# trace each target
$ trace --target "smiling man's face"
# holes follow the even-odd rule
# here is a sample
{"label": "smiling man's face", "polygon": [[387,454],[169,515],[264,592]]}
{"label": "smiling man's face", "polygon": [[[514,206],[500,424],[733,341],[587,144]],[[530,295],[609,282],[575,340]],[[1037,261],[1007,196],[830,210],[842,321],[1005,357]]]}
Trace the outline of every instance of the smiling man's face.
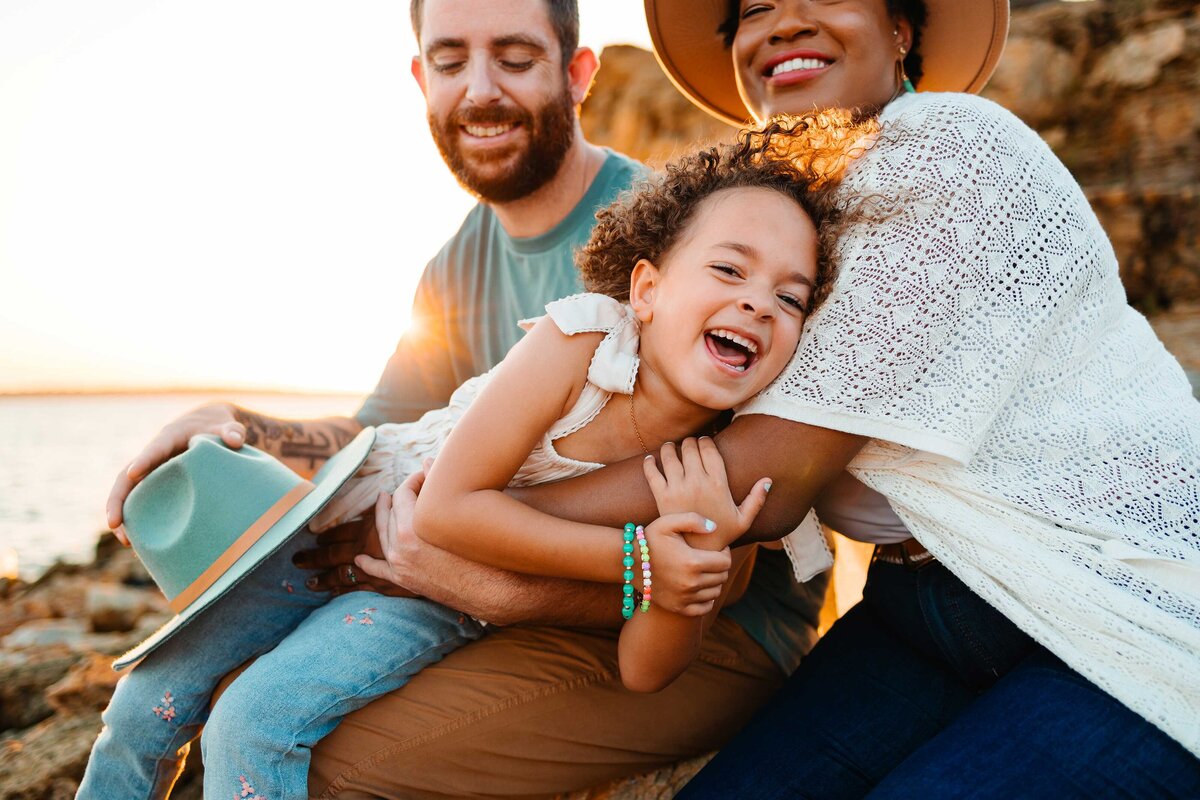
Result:
{"label": "smiling man's face", "polygon": [[421,55],[414,59],[413,70],[426,96],[429,126],[443,158],[464,187],[486,202],[506,203],[531,194],[554,177],[572,143],[576,125],[575,106],[560,45],[545,0],[490,0],[486,3],[465,3],[452,0],[425,0],[420,35]]}

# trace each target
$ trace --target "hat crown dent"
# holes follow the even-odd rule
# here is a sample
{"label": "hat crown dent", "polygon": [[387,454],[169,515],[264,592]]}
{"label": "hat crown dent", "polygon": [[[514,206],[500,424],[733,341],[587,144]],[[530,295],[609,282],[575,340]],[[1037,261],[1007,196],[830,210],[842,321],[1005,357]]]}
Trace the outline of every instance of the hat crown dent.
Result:
{"label": "hat crown dent", "polygon": [[236,451],[227,447],[214,435],[193,436],[188,449],[160,466],[133,489],[124,507],[125,528],[131,543],[153,579],[168,598],[173,598],[193,583],[223,552],[285,495],[302,481],[300,476],[266,453],[246,445]]}

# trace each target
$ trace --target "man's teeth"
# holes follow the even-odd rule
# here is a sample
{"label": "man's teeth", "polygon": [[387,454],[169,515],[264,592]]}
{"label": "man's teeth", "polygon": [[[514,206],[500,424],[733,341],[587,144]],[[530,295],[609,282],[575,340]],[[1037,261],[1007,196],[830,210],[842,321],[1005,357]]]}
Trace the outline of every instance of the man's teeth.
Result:
{"label": "man's teeth", "polygon": [[463,128],[472,136],[485,138],[492,137],[505,133],[516,126],[511,123],[503,125],[482,126],[466,124]]}
{"label": "man's teeth", "polygon": [[728,340],[745,348],[752,354],[756,354],[758,349],[757,345],[752,341],[730,331],[723,329],[710,330],[710,335],[717,336]]}
{"label": "man's teeth", "polygon": [[808,58],[794,58],[776,65],[772,68],[771,75],[773,77],[786,72],[819,69],[827,66],[829,62],[820,59]]}

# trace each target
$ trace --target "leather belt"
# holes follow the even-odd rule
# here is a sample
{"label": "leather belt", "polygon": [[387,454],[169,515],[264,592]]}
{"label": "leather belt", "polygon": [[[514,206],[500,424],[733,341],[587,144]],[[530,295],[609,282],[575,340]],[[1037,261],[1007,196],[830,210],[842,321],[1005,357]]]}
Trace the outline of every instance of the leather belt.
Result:
{"label": "leather belt", "polygon": [[900,542],[887,544],[876,544],[873,559],[881,562],[906,566],[911,570],[917,570],[935,562],[934,556],[928,551],[913,537]]}

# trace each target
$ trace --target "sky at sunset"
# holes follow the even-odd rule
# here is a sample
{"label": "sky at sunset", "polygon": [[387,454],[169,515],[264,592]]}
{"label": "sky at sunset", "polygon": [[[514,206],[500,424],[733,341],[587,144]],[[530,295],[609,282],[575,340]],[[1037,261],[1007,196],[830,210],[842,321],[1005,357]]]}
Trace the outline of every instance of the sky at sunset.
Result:
{"label": "sky at sunset", "polygon": [[[412,289],[426,261],[456,228],[473,201],[455,185],[429,139],[421,96],[408,71],[415,48],[405,0],[4,0],[0,5],[0,305],[0,392],[150,387],[256,387],[363,392],[371,388],[407,321]],[[582,42],[597,49],[619,41],[649,46],[640,0],[581,0]]]}

